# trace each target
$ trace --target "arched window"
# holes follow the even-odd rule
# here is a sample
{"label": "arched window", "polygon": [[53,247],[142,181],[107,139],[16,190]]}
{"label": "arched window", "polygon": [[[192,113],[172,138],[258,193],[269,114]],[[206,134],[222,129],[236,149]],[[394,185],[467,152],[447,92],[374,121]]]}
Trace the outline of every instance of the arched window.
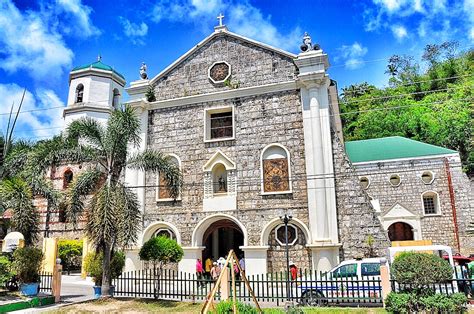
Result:
{"label": "arched window", "polygon": [[291,192],[291,185],[290,180],[291,170],[289,164],[289,154],[285,147],[278,144],[273,144],[266,147],[263,151],[261,157],[262,181],[262,189],[263,193],[287,193]]}
{"label": "arched window", "polygon": [[414,240],[414,235],[412,226],[406,223],[402,222],[394,222],[388,229],[388,236],[391,242],[392,241],[407,241]]}
{"label": "arched window", "polygon": [[228,189],[227,188],[227,171],[224,165],[220,163],[218,163],[213,167],[212,171],[213,191],[214,194],[225,193],[227,193]]}
{"label": "arched window", "polygon": [[73,172],[69,169],[68,169],[64,172],[63,177],[63,187],[64,189],[68,188],[68,187],[73,180]]}
{"label": "arched window", "polygon": [[440,213],[439,206],[439,201],[438,194],[435,192],[429,191],[422,194],[423,210],[424,214],[427,215],[436,215]]}
{"label": "arched window", "polygon": [[175,235],[174,234],[170,229],[166,228],[160,228],[153,233],[153,237],[156,237],[163,236],[167,237],[171,239],[176,239]]}
{"label": "arched window", "polygon": [[[157,190],[156,197],[157,201],[168,201],[173,200],[171,196],[171,194],[168,188],[167,187],[167,182],[164,176],[160,173],[158,174],[157,183]],[[181,170],[181,162],[178,156],[174,155],[175,154],[170,154],[168,157],[169,161],[176,166]]]}
{"label": "arched window", "polygon": [[116,87],[113,91],[113,99],[112,106],[117,109],[119,106],[120,97],[120,93],[118,89]]}
{"label": "arched window", "polygon": [[83,84],[79,84],[78,86],[77,84],[75,98],[75,103],[81,103],[83,102],[84,86]]}

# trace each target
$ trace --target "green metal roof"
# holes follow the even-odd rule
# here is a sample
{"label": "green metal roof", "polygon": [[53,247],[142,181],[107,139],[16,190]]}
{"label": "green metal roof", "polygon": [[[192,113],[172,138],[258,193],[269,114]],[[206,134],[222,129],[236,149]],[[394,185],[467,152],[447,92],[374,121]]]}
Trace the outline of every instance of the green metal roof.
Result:
{"label": "green metal roof", "polygon": [[436,155],[441,155],[457,153],[456,151],[433,145],[421,142],[398,136],[392,136],[394,137],[389,137],[365,140],[351,141],[345,143],[345,148],[350,160],[354,163],[359,162],[364,162],[395,159],[421,157]]}
{"label": "green metal roof", "polygon": [[121,74],[115,70],[110,66],[105,64],[100,61],[97,61],[92,63],[80,66],[78,66],[72,69],[72,71],[76,71],[85,69],[92,68],[108,71],[111,71],[119,76],[125,80],[125,77]]}

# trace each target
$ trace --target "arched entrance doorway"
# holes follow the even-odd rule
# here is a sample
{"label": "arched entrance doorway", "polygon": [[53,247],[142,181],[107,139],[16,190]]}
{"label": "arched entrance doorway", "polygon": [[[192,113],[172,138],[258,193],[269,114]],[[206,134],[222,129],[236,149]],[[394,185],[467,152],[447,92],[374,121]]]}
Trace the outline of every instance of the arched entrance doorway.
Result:
{"label": "arched entrance doorway", "polygon": [[229,219],[222,219],[211,223],[204,233],[203,236],[202,242],[205,247],[203,251],[203,261],[209,257],[213,257],[216,260],[221,257],[225,257],[232,248],[239,257],[243,253],[239,246],[244,246],[244,236],[242,231],[238,225],[233,221]]}
{"label": "arched entrance doorway", "polygon": [[414,236],[412,226],[406,223],[402,222],[396,222],[389,226],[388,231],[388,236],[391,242],[392,241],[405,241],[414,240]]}

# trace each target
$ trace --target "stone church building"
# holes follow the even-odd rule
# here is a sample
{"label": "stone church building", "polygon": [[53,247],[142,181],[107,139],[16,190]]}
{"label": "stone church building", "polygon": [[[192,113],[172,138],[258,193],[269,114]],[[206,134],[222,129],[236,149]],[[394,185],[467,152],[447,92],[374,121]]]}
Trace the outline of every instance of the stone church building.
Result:
{"label": "stone church building", "polygon": [[[393,201],[385,201],[384,185],[377,186],[378,167],[359,165],[354,167],[345,151],[335,83],[328,76],[328,55],[306,34],[299,55],[287,52],[236,34],[221,24],[207,37],[155,76],[150,78],[142,66],[141,78],[126,87],[124,76],[100,61],[71,70],[68,105],[64,112],[66,123],[83,116],[91,116],[105,122],[112,108],[120,103],[125,89],[129,96],[128,102],[140,114],[142,145],[135,150],[153,149],[165,153],[182,170],[184,185],[178,200],[171,199],[160,175],[127,170],[124,181],[137,189],[143,215],[142,233],[136,246],[127,251],[126,270],[139,269],[143,266],[138,257],[138,249],[152,236],[163,234],[174,238],[183,247],[184,256],[178,267],[181,271],[194,272],[196,259],[212,256],[216,259],[227,254],[231,248],[245,258],[248,275],[278,271],[285,269],[285,236],[282,219],[285,214],[291,216],[288,230],[290,258],[300,268],[312,268],[322,271],[329,270],[343,259],[362,256],[371,250],[380,255],[385,255],[385,249],[390,246],[387,217],[380,214],[381,208],[387,209]],[[81,172],[78,165],[64,165],[56,169],[56,178],[66,188],[68,179]],[[56,222],[52,236],[67,235],[59,213],[50,219]],[[444,182],[444,173],[433,170],[436,184]],[[398,204],[417,217],[416,209],[399,200]],[[419,233],[420,227],[416,225],[415,239],[432,236],[429,232]],[[146,95],[151,86],[157,99],[149,102]],[[432,241],[444,244],[442,237],[437,234]],[[449,225],[449,213],[443,209],[443,217]],[[367,177],[372,183],[364,187],[362,177]]]}

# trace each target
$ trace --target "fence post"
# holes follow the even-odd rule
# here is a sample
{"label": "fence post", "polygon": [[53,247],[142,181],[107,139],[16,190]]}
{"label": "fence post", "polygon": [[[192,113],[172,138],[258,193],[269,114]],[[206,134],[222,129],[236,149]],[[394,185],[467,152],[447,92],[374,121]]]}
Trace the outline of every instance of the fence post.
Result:
{"label": "fence post", "polygon": [[227,265],[222,269],[223,274],[222,275],[220,290],[221,294],[221,300],[228,300],[230,295],[229,275],[229,266],[228,268]]}
{"label": "fence post", "polygon": [[61,290],[61,289],[62,267],[60,258],[57,258],[53,269],[52,280],[52,295],[53,295],[55,299],[55,303],[56,303],[60,302]]}
{"label": "fence post", "polygon": [[391,291],[391,287],[389,271],[388,267],[387,260],[386,258],[381,258],[380,261],[380,272],[381,280],[382,298],[383,304],[385,308],[385,300],[388,295]]}

